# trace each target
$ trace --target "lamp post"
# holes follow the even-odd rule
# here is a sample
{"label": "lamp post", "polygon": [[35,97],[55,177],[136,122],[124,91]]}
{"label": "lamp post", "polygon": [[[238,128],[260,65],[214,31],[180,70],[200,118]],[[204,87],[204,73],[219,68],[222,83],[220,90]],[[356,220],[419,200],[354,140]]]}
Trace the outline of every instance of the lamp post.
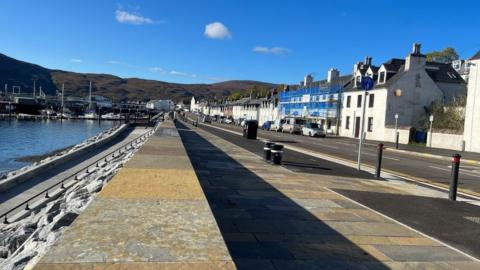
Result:
{"label": "lamp post", "polygon": [[430,115],[429,119],[430,123],[429,138],[429,146],[432,147],[432,140],[433,126],[434,116],[432,115]]}
{"label": "lamp post", "polygon": [[398,149],[399,141],[398,123],[398,120],[399,116],[397,112],[395,115],[395,143],[396,149]]}

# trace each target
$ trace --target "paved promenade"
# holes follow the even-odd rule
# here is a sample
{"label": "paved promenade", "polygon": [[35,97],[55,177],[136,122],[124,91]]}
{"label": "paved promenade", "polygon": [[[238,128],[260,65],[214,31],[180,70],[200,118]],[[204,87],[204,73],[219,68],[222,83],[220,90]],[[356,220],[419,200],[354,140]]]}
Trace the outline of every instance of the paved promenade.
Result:
{"label": "paved promenade", "polygon": [[[346,198],[338,191],[374,191],[386,194],[409,195],[420,192],[416,187],[401,184],[397,186],[385,185],[383,181],[349,176],[347,171],[339,172],[340,177],[329,171],[325,175],[298,172],[265,163],[260,157],[228,141],[197,128],[180,124],[184,128],[179,131],[181,135],[231,255],[238,269],[474,269],[480,267],[478,263],[465,255]],[[429,192],[420,190],[425,197]],[[191,133],[190,127],[196,131]]]}
{"label": "paved promenade", "polygon": [[35,269],[232,269],[234,266],[204,194],[173,123],[166,121],[161,127],[99,194],[60,239],[41,260]]}
{"label": "paved promenade", "polygon": [[157,132],[110,182],[41,260],[35,269],[339,269],[477,269],[480,265],[470,257],[355,202],[342,195],[351,192],[372,192],[397,195],[411,195],[419,192],[404,185],[391,186],[362,174],[357,175],[336,165],[329,171],[319,162],[319,168],[294,171],[282,166],[274,166],[264,162],[261,157],[231,142],[201,129],[179,123],[176,130],[171,122],[165,122]]}

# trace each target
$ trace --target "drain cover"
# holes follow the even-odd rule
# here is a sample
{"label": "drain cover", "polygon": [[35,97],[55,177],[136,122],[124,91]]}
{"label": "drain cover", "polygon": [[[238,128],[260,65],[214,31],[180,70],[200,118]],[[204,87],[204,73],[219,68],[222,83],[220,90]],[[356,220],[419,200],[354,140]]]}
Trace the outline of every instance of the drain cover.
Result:
{"label": "drain cover", "polygon": [[475,223],[480,224],[480,217],[463,217],[466,219]]}

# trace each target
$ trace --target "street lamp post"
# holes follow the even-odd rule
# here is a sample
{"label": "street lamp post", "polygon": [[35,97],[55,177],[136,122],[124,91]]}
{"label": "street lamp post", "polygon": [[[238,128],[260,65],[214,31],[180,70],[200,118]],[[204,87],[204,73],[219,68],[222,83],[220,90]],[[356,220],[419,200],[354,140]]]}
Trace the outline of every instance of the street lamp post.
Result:
{"label": "street lamp post", "polygon": [[429,146],[432,147],[432,140],[433,126],[434,116],[432,115],[430,115],[429,119],[430,123],[429,138]]}
{"label": "street lamp post", "polygon": [[398,120],[399,116],[397,112],[395,115],[395,145],[397,150],[399,147],[399,139],[398,124]]}

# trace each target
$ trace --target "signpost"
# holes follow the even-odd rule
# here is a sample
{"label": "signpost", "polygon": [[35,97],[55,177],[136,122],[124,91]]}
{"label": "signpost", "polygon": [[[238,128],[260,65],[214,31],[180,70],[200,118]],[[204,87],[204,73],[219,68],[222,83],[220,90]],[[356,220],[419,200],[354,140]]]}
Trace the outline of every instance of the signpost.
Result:
{"label": "signpost", "polygon": [[361,87],[364,91],[365,89],[364,100],[362,106],[361,130],[360,135],[360,139],[358,151],[358,157],[357,168],[359,172],[361,169],[361,156],[362,146],[364,138],[364,122],[366,107],[367,98],[369,90],[373,89],[374,83],[373,79],[370,77],[363,76],[361,82]]}

